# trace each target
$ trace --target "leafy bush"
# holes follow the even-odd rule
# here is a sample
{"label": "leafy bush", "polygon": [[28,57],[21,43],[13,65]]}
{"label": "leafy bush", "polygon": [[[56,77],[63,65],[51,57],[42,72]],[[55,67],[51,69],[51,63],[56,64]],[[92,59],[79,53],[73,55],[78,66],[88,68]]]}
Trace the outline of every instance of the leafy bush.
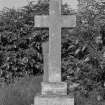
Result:
{"label": "leafy bush", "polygon": [[88,93],[96,88],[98,89],[101,85],[101,88],[104,88],[105,76],[105,65],[104,67],[105,61],[104,57],[105,49],[104,39],[105,19],[105,13],[104,15],[105,7],[105,2],[97,2],[94,0],[84,0],[84,5],[82,5],[77,16],[77,27],[73,30],[71,34],[66,32],[63,33],[66,34],[66,37],[64,38],[65,37],[61,38],[65,40],[61,41],[63,42],[62,49],[62,70],[64,77],[63,79],[68,81],[69,84],[75,83],[79,84],[78,89],[82,91],[83,93],[87,95]]}
{"label": "leafy bush", "polygon": [[24,7],[20,10],[18,10],[6,8],[5,7],[3,11],[1,11],[0,22],[0,56],[1,60],[0,69],[1,72],[0,77],[4,79],[1,79],[8,83],[15,78],[18,78],[23,76],[27,74],[32,75],[40,74],[43,72],[42,69],[42,61],[43,63],[42,56],[42,51],[41,47],[42,39],[42,34],[45,35],[43,34],[47,35],[46,32],[46,30],[43,31],[37,30],[34,29],[34,15],[37,14],[41,13],[44,14],[48,13],[48,5],[46,4],[38,3],[37,5],[33,5],[31,1],[27,6]]}
{"label": "leafy bush", "polygon": [[[90,91],[94,89],[94,87],[99,87],[100,85],[104,88],[105,75],[104,77],[105,71],[105,65],[104,67],[105,61],[104,57],[105,47],[105,34],[104,36],[105,32],[104,33],[105,27],[105,16],[104,12],[105,8],[105,3],[103,2],[97,2],[93,0],[83,0],[86,2],[84,6],[83,7],[79,9],[79,11],[77,15],[77,26],[73,29],[63,29],[62,32],[62,79],[67,81],[69,84],[74,83],[80,84],[79,85],[78,89],[82,90],[86,94]],[[15,78],[18,78],[23,76],[27,74],[31,75],[35,75],[43,73],[43,62],[42,49],[41,45],[44,41],[48,41],[48,29],[35,29],[34,26],[34,17],[35,15],[48,14],[49,10],[49,5],[50,4],[39,1],[38,4],[33,5],[33,2],[31,2],[26,6],[19,10],[5,8],[1,13],[0,20],[0,62],[1,60],[0,69],[0,73],[1,81],[5,81],[8,83]],[[62,8],[62,14],[66,15],[69,14],[73,14],[74,12],[73,10],[69,10],[67,6],[68,5],[63,5]]]}

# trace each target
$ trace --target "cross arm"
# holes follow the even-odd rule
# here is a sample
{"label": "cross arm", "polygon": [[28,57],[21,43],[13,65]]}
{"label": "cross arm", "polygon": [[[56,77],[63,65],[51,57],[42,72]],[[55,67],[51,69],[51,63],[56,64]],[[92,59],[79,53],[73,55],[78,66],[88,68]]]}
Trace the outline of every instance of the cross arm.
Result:
{"label": "cross arm", "polygon": [[35,26],[33,27],[39,27],[37,28],[45,27],[49,27],[49,16],[45,15],[39,15],[38,17],[38,15],[34,17],[34,20],[35,24],[34,22]]}
{"label": "cross arm", "polygon": [[62,15],[62,22],[61,27],[69,28],[77,26],[76,25],[76,16],[74,15]]}

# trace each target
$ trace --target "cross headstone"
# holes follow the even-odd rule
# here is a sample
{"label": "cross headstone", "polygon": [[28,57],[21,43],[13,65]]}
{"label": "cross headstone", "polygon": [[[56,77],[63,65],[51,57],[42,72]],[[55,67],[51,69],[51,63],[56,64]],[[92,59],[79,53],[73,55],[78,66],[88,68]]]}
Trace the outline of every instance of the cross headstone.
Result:
{"label": "cross headstone", "polygon": [[[35,27],[40,27],[38,28],[44,27],[48,27],[49,29],[49,42],[43,46],[46,46],[44,47],[43,47],[46,54],[44,54],[45,56],[44,65],[47,65],[47,67],[44,67],[44,79],[41,85],[42,85],[42,89],[41,94],[42,96],[35,98],[35,105],[43,104],[45,105],[49,105],[52,103],[49,101],[53,100],[54,101],[55,99],[55,103],[53,105],[66,105],[66,104],[63,104],[64,102],[61,103],[57,102],[56,103],[57,99],[61,98],[61,101],[65,101],[66,101],[67,104],[67,105],[72,105],[74,104],[72,98],[72,102],[70,98],[64,97],[63,98],[63,99],[60,97],[57,95],[65,96],[63,95],[67,95],[67,83],[61,81],[61,30],[63,27],[66,28],[75,27],[76,25],[76,16],[74,15],[69,16],[67,15],[61,15],[61,0],[50,0],[49,7],[49,12],[50,12],[48,16],[35,16]],[[55,95],[59,97],[57,97],[55,98],[51,96],[53,95]],[[51,95],[50,99],[46,96]],[[47,53],[45,50],[47,46]],[[70,100],[71,104],[68,104],[68,103]],[[40,102],[43,101],[44,99],[44,102]],[[46,97],[46,98],[44,97],[45,95]]]}

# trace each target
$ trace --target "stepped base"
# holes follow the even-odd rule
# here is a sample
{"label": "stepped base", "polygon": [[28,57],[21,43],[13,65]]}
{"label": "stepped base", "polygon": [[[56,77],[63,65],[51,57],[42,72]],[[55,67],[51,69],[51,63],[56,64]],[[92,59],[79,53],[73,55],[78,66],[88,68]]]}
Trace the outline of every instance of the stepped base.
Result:
{"label": "stepped base", "polygon": [[67,83],[63,82],[42,82],[41,85],[42,88],[41,93],[43,95],[67,95]]}
{"label": "stepped base", "polygon": [[73,98],[66,96],[62,96],[50,95],[46,96],[38,95],[40,96],[36,96],[34,100],[34,105],[74,105],[74,98]]}

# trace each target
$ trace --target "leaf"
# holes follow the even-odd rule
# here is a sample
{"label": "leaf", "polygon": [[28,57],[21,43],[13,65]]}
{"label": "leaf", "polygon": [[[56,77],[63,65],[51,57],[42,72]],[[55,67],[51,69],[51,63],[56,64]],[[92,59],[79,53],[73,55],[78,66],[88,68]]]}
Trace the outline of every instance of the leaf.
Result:
{"label": "leaf", "polygon": [[75,55],[80,54],[78,53],[82,50],[79,48],[75,51]]}

